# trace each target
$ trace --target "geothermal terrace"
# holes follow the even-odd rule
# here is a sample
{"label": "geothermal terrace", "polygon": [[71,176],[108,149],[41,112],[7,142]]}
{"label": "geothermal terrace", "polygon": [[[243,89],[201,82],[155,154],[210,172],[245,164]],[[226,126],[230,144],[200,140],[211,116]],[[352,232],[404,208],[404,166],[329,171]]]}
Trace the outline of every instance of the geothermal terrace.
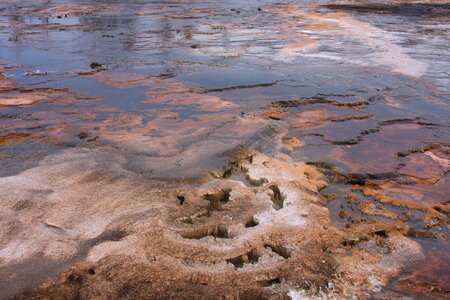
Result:
{"label": "geothermal terrace", "polygon": [[6,0],[0,2],[0,299],[449,299],[450,287],[449,215],[450,211],[450,1],[392,1],[220,0],[150,1]]}

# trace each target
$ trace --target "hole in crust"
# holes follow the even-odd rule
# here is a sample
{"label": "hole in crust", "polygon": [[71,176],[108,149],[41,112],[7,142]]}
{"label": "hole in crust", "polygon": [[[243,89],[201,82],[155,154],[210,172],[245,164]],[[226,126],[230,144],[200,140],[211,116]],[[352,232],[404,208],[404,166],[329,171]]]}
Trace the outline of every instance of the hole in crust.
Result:
{"label": "hole in crust", "polygon": [[387,231],[382,230],[381,231],[377,231],[373,233],[378,236],[383,238],[387,238],[388,236],[386,232]]}
{"label": "hole in crust", "polygon": [[232,237],[229,232],[228,228],[224,226],[217,226],[216,224],[216,226],[205,228],[184,233],[181,235],[183,238],[190,239],[201,239],[205,237],[212,236],[215,238],[224,238],[222,239],[230,238]]}
{"label": "hole in crust", "polygon": [[126,232],[122,230],[109,230],[104,232],[98,236],[85,242],[84,245],[88,247],[88,248],[91,247],[95,246],[104,242],[113,241],[119,241],[123,239],[123,238],[127,236]]}
{"label": "hole in crust", "polygon": [[244,225],[245,225],[246,228],[255,227],[259,225],[259,224],[256,220],[255,222],[254,216],[252,216],[247,220],[249,221],[246,221]]}
{"label": "hole in crust", "polygon": [[240,162],[230,162],[229,165],[228,169],[225,170],[222,176],[224,179],[230,178],[231,175],[237,172],[241,171],[241,167],[239,163]]}
{"label": "hole in crust", "polygon": [[259,284],[264,287],[268,287],[272,286],[276,284],[280,284],[282,281],[283,280],[278,277],[270,280],[258,281]]}
{"label": "hole in crust", "polygon": [[246,179],[250,184],[251,185],[256,187],[260,187],[264,185],[264,184],[268,182],[269,181],[265,178],[253,179],[248,175],[247,171],[248,172],[247,170],[244,174],[244,175]]}
{"label": "hole in crust", "polygon": [[94,269],[93,268],[89,268],[87,271],[87,273],[91,275],[95,275],[96,273]]}
{"label": "hole in crust", "polygon": [[269,187],[272,190],[273,194],[274,195],[270,195],[273,203],[273,206],[275,210],[279,210],[283,208],[284,202],[286,198],[287,197],[283,194],[281,192],[278,186],[277,185],[273,185]]}
{"label": "hole in crust", "polygon": [[183,203],[184,203],[186,199],[185,200],[185,196],[182,195],[178,195],[177,197],[179,204],[179,205],[183,205]]}
{"label": "hole in crust", "polygon": [[219,210],[220,206],[224,205],[229,202],[230,197],[232,189],[222,189],[222,190],[214,194],[208,194],[204,195],[204,199],[208,200],[210,203],[210,209],[213,210]]}
{"label": "hole in crust", "polygon": [[[257,187],[260,187],[269,181],[266,178],[252,179],[248,173],[249,172],[247,168],[243,167],[240,162],[230,162],[228,167],[224,172],[222,176],[222,178],[226,179],[233,178],[234,180],[238,180],[243,181],[244,184]],[[253,156],[250,156],[245,159],[251,164],[253,161]]]}
{"label": "hole in crust", "polygon": [[82,284],[84,281],[84,277],[83,275],[76,272],[72,272],[74,273],[70,273],[67,277],[67,280],[68,282]]}
{"label": "hole in crust", "polygon": [[229,263],[233,264],[236,269],[238,268],[242,268],[245,264],[257,264],[260,256],[256,251],[252,250],[251,251],[243,255],[238,256],[233,258],[227,259],[226,262]]}
{"label": "hole in crust", "polygon": [[210,211],[207,209],[204,210],[199,212],[195,214],[190,216],[184,217],[177,219],[179,221],[188,224],[194,224],[195,221],[201,218],[210,216]]}
{"label": "hole in crust", "polygon": [[275,246],[265,245],[265,247],[270,249],[271,251],[284,258],[284,259],[288,259],[289,258],[291,254],[291,250],[284,246],[274,247]]}

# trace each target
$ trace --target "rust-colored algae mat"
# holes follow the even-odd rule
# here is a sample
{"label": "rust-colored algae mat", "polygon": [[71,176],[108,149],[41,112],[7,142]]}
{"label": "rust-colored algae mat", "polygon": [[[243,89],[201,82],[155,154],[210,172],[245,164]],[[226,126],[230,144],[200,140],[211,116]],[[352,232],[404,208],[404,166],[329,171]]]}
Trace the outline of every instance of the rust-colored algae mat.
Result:
{"label": "rust-colored algae mat", "polygon": [[150,1],[6,0],[0,2],[0,299],[448,299],[450,292],[449,214],[450,210],[450,1],[255,1]]}

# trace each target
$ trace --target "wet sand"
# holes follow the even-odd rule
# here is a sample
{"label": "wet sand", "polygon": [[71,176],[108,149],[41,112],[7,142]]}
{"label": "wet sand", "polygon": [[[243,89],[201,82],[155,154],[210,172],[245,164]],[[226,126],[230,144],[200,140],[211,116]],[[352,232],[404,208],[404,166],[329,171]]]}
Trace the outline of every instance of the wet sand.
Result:
{"label": "wet sand", "polygon": [[446,299],[450,291],[449,222],[449,141],[450,53],[449,49],[450,5],[447,1],[269,1],[181,2],[135,1],[122,2],[36,1],[28,3],[12,0],[0,2],[0,226],[0,299],[184,298],[225,299]]}

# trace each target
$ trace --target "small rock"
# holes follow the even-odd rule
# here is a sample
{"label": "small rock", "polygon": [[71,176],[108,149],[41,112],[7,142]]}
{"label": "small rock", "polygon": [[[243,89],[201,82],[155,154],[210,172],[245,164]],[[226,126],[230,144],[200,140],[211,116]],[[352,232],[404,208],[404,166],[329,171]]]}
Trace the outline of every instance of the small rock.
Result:
{"label": "small rock", "polygon": [[171,78],[175,76],[175,74],[173,70],[169,69],[166,70],[166,71],[158,75],[158,77],[163,79],[167,78]]}
{"label": "small rock", "polygon": [[27,76],[41,76],[46,75],[49,73],[45,71],[35,70],[33,71],[29,71],[24,74]]}
{"label": "small rock", "polygon": [[100,136],[95,136],[86,140],[88,141],[86,142],[92,142],[96,141],[99,137]]}
{"label": "small rock", "polygon": [[49,222],[45,222],[44,225],[49,228],[55,229],[59,231],[67,231],[62,227],[57,225]]}
{"label": "small rock", "polygon": [[88,137],[88,133],[87,133],[83,131],[84,132],[80,132],[77,136],[78,138],[82,140],[87,138]]}
{"label": "small rock", "polygon": [[102,70],[107,69],[105,68],[107,67],[102,64],[97,62],[92,62],[90,65],[91,69],[98,70]]}

